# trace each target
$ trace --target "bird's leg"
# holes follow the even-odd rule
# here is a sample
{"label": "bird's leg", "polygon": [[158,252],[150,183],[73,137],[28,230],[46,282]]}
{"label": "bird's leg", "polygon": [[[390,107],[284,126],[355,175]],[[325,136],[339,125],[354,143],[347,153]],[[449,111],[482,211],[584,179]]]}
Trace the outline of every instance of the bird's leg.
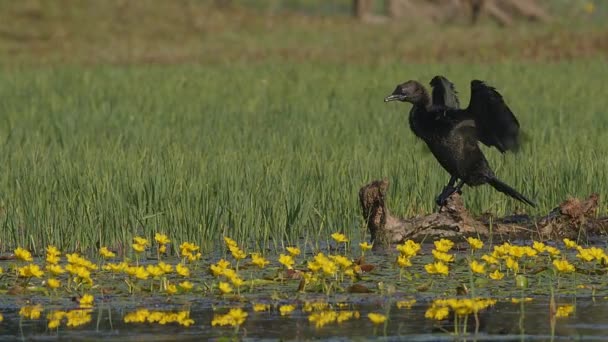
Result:
{"label": "bird's leg", "polygon": [[443,189],[441,193],[436,199],[436,204],[440,206],[444,206],[446,203],[447,199],[457,189],[454,186],[457,180],[457,177],[451,176],[451,177],[448,183]]}
{"label": "bird's leg", "polygon": [[457,192],[461,195],[461,190],[465,183],[464,180],[460,180],[456,186],[455,187],[449,183],[438,197],[436,200],[437,206],[438,204],[441,208],[447,204],[447,200],[452,194]]}

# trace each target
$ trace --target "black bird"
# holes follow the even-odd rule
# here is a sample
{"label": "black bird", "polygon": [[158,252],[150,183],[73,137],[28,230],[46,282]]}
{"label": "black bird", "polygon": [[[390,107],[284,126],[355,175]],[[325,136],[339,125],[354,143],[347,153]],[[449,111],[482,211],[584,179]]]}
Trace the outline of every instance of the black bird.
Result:
{"label": "black bird", "polygon": [[478,140],[489,147],[495,147],[502,153],[516,150],[518,146],[519,124],[516,118],[495,88],[489,86],[478,80],[471,81],[471,97],[469,105],[466,109],[460,109],[457,94],[452,83],[443,76],[435,76],[430,83],[432,87],[432,99],[423,85],[416,81],[411,80],[398,85],[391,95],[385,97],[385,102],[394,101],[411,102],[413,106],[409,114],[409,125],[415,135],[423,140],[444,169],[452,176],[436,200],[438,206],[443,206],[454,192],[460,192],[465,183],[471,187],[488,183],[497,190],[534,207],[537,205],[495,176],[478,144]]}

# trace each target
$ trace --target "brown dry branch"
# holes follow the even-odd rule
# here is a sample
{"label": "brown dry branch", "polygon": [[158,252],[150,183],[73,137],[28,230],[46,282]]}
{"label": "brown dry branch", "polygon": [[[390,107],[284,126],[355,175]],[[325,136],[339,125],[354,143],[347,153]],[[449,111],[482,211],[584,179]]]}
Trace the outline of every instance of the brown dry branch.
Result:
{"label": "brown dry branch", "polygon": [[555,240],[565,238],[573,238],[594,236],[605,234],[608,223],[608,218],[597,218],[598,194],[593,194],[585,200],[573,198],[565,201],[547,215],[539,218],[534,218],[527,215],[515,215],[498,218],[488,214],[475,218],[464,206],[462,199],[458,194],[454,194],[449,200],[447,205],[438,212],[427,215],[404,218],[399,218],[392,215],[385,204],[386,195],[389,184],[388,179],[374,181],[362,187],[359,192],[360,205],[370,233],[372,241],[377,245],[388,245],[410,239],[421,241],[427,239],[447,238],[456,239],[472,236],[490,237],[495,241],[503,241],[515,239]]}

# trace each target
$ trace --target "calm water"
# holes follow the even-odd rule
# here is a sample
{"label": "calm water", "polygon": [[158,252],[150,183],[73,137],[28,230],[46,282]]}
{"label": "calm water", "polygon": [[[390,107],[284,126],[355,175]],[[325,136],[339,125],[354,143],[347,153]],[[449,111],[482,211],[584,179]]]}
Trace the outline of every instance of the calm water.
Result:
{"label": "calm water", "polygon": [[[529,286],[523,290],[516,288],[514,279],[495,282],[482,279],[474,284],[476,296],[499,300],[496,304],[480,313],[478,333],[474,335],[475,323],[472,315],[467,323],[468,335],[455,336],[452,317],[438,322],[424,317],[433,299],[455,297],[458,285],[470,285],[463,252],[457,252],[461,260],[454,263],[447,278],[425,275],[421,265],[431,260],[430,247],[426,246],[411,275],[398,279],[399,271],[394,267],[395,251],[370,253],[365,260],[376,267],[356,283],[370,289],[373,293],[349,293],[340,290],[329,296],[316,293],[301,293],[297,291],[299,279],[271,282],[243,291],[241,298],[233,295],[223,299],[212,286],[215,280],[207,270],[210,260],[204,261],[190,279],[201,291],[169,297],[163,294],[141,291],[133,296],[126,293],[123,279],[99,278],[99,287],[88,292],[95,294],[95,307],[91,310],[91,321],[79,327],[66,327],[65,320],[58,329],[49,329],[47,316],[54,310],[75,310],[79,305],[65,294],[52,297],[38,291],[31,291],[24,294],[9,295],[6,288],[0,290],[0,312],[4,318],[0,325],[0,341],[27,340],[97,340],[102,339],[148,341],[225,340],[234,338],[248,340],[367,340],[371,339],[420,341],[487,340],[506,341],[593,340],[608,341],[608,291],[605,274],[578,275],[561,278],[558,287],[550,272],[542,270],[528,274]],[[124,316],[141,308],[160,311],[189,311],[193,324],[187,328],[176,324],[124,323]],[[309,313],[302,310],[305,302],[327,302],[336,310],[357,310],[361,317],[340,323],[335,322],[319,328],[308,320]],[[249,315],[236,334],[234,327],[211,327],[213,317],[236,307],[243,308]],[[576,308],[569,316],[555,319],[553,330],[550,317],[550,290],[552,286],[557,294],[555,299],[557,306],[572,305]],[[271,278],[277,274],[277,267],[262,271],[242,264],[241,271],[244,278]],[[24,319],[19,314],[21,307],[39,303],[44,309],[39,319]],[[384,314],[390,317],[386,324],[374,325],[366,315],[371,312]],[[277,307],[285,304],[295,304],[297,308],[289,316],[281,316]],[[397,308],[396,302],[416,298],[416,303],[409,309]],[[252,303],[270,304],[268,312],[253,312]],[[512,304],[511,297],[531,297],[532,301],[521,304]],[[309,259],[312,255],[304,255],[300,259]],[[7,271],[9,262],[1,265]],[[593,298],[590,285],[596,289]],[[100,296],[102,288],[108,295]],[[349,286],[351,281],[346,281],[342,286]]]}
{"label": "calm water", "polygon": [[[5,340],[52,340],[56,339],[93,340],[99,339],[160,341],[165,340],[197,340],[227,338],[233,337],[234,328],[210,327],[214,314],[213,307],[234,307],[240,305],[233,302],[213,302],[198,299],[188,304],[177,305],[150,300],[114,308],[103,302],[93,309],[90,323],[74,328],[61,327],[57,330],[48,329],[46,315],[53,307],[49,305],[39,320],[20,319],[18,307],[2,309],[4,320],[0,325],[0,339]],[[352,295],[350,309],[359,310],[361,318],[347,321],[340,324],[334,323],[318,328],[308,321],[308,314],[301,311],[301,305],[289,316],[282,317],[274,307],[270,312],[253,313],[250,305],[241,304],[250,314],[238,334],[239,338],[254,340],[269,339],[390,339],[400,339],[426,341],[452,340],[456,338],[444,331],[454,331],[450,320],[438,322],[423,318],[429,303],[421,299],[410,309],[397,309],[392,298],[375,295]],[[551,339],[551,326],[549,316],[549,304],[547,300],[536,299],[525,304],[523,311],[521,305],[502,301],[480,314],[479,334],[455,339],[480,340],[532,340],[545,341]],[[593,301],[589,298],[579,299],[576,304],[576,311],[568,317],[557,319],[554,332],[555,340],[608,340],[608,301],[604,299]],[[175,324],[123,323],[123,315],[143,306],[151,310],[190,310],[190,316],[195,322],[191,327],[183,327]],[[390,320],[384,325],[375,326],[366,318],[369,312],[389,313]],[[557,303],[572,303],[567,299],[557,299]],[[469,331],[474,330],[474,323],[471,319]],[[300,299],[288,303],[301,303]]]}

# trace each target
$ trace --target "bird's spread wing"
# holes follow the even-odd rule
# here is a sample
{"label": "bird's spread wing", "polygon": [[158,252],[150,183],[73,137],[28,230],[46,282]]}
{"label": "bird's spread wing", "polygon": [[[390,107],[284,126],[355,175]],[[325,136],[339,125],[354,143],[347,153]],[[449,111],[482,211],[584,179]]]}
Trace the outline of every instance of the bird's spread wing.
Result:
{"label": "bird's spread wing", "polygon": [[460,105],[454,85],[448,79],[443,76],[436,76],[431,80],[430,84],[432,87],[432,105],[438,107],[444,107],[454,109],[459,109]]}
{"label": "bird's spread wing", "polygon": [[477,130],[477,134],[478,140],[488,146],[493,146],[503,153],[509,150],[515,150],[518,146],[519,124],[516,118],[504,101],[500,93],[494,88],[487,85],[483,82],[478,80],[471,81],[471,98],[470,103],[466,111],[469,117],[474,119]]}

